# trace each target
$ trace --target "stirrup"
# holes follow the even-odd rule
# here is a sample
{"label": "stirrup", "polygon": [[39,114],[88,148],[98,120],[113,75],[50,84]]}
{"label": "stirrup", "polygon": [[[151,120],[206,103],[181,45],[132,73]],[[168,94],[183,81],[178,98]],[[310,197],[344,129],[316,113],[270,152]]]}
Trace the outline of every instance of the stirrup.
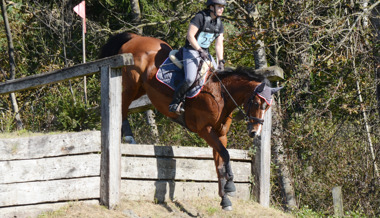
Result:
{"label": "stirrup", "polygon": [[176,113],[177,115],[181,115],[185,111],[183,106],[183,102],[181,102],[177,104],[173,104],[169,105],[169,111],[172,112]]}

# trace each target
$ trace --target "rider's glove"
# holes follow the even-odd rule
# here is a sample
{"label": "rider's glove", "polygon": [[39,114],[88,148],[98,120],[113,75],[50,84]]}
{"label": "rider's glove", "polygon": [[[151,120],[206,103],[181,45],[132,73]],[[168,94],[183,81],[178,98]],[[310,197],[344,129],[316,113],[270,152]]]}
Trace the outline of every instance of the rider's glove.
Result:
{"label": "rider's glove", "polygon": [[196,51],[198,51],[201,58],[205,61],[209,60],[209,56],[208,53],[203,49],[201,48]]}
{"label": "rider's glove", "polygon": [[218,66],[217,70],[219,71],[223,71],[224,70],[224,66],[225,62],[224,60],[219,60]]}

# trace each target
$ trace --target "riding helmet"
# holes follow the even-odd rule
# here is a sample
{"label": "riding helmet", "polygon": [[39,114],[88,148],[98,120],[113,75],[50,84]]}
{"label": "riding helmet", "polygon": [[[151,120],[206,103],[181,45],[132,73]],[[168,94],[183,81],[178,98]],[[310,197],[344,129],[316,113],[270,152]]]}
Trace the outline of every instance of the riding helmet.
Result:
{"label": "riding helmet", "polygon": [[226,0],[207,0],[207,4],[206,2],[207,7],[211,5],[219,4],[220,5],[226,5]]}

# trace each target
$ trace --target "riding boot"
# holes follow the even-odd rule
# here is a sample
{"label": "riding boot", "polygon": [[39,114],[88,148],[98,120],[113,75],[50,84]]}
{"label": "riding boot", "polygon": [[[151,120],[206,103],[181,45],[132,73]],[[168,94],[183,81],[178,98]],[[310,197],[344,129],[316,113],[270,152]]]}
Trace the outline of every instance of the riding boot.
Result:
{"label": "riding boot", "polygon": [[191,86],[184,82],[175,90],[174,96],[173,94],[173,99],[169,106],[169,111],[172,112],[176,113],[178,115],[182,114],[185,110],[184,109],[184,105],[185,95],[188,90],[188,88]]}

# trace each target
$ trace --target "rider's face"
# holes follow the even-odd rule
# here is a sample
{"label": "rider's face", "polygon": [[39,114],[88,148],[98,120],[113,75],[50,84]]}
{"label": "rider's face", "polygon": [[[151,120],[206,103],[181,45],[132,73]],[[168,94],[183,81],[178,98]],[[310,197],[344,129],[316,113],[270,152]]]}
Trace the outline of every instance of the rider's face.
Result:
{"label": "rider's face", "polygon": [[217,4],[213,6],[215,7],[214,8],[216,16],[222,16],[224,10],[224,6],[222,5]]}

